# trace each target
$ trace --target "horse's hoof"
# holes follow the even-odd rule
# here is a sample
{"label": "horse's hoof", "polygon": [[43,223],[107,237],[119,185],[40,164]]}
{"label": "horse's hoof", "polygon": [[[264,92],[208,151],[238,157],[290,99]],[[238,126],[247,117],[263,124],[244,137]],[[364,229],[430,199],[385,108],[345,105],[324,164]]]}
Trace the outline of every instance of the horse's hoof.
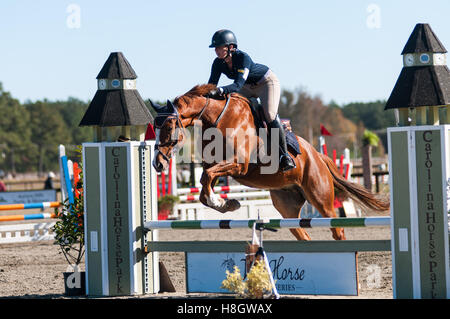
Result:
{"label": "horse's hoof", "polygon": [[211,196],[209,197],[207,197],[207,206],[211,207],[216,209],[225,207],[225,200],[222,198],[221,198],[215,194],[211,194]]}
{"label": "horse's hoof", "polygon": [[227,212],[228,211],[233,211],[239,209],[241,206],[238,200],[234,199],[228,199],[225,204]]}

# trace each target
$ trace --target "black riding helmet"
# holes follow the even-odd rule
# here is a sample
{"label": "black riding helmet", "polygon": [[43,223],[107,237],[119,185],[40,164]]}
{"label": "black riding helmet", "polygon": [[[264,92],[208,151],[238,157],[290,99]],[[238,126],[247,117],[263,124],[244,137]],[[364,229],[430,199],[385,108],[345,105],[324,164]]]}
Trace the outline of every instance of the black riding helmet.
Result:
{"label": "black riding helmet", "polygon": [[224,29],[222,29],[215,32],[212,38],[212,41],[209,47],[212,48],[218,47],[224,45],[229,45],[233,44],[237,49],[237,42],[236,37],[232,31]]}

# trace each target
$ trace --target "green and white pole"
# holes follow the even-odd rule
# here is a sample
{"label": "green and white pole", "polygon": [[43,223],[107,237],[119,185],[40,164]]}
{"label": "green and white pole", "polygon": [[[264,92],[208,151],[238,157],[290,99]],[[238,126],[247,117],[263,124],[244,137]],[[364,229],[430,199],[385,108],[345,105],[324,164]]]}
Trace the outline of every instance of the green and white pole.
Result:
{"label": "green and white pole", "polygon": [[86,294],[93,296],[113,296],[155,293],[159,291],[158,252],[144,253],[147,240],[152,241],[157,240],[157,231],[145,232],[143,226],[145,222],[158,219],[157,214],[156,171],[152,168],[152,163],[155,141],[137,142],[113,142],[83,143],[84,182],[86,263]]}
{"label": "green and white pole", "polygon": [[391,228],[393,288],[394,298],[450,298],[449,234],[448,227],[450,168],[450,125],[423,125],[388,128],[391,210],[392,221]]}
{"label": "green and white pole", "polygon": [[144,223],[144,227],[146,230],[169,229],[224,229],[253,228],[253,224],[263,223],[265,227],[274,228],[323,228],[346,227],[361,227],[390,226],[391,222],[391,217],[369,217],[367,218],[324,218],[302,219],[289,218],[283,219],[270,219],[263,222],[255,219],[249,220],[208,220],[180,221],[176,220],[152,221]]}

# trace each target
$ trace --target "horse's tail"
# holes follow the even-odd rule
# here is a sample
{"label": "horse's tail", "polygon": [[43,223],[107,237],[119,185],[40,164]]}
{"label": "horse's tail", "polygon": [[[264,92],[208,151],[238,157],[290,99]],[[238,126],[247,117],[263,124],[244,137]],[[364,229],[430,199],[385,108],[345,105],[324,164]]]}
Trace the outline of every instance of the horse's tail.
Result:
{"label": "horse's tail", "polygon": [[345,199],[350,198],[354,200],[363,206],[373,210],[381,212],[386,211],[390,209],[390,204],[389,199],[378,197],[374,194],[365,188],[361,185],[349,181],[344,178],[339,172],[335,164],[332,159],[325,155],[321,154],[322,158],[327,166],[332,175],[333,179],[334,186],[337,194],[339,198]]}

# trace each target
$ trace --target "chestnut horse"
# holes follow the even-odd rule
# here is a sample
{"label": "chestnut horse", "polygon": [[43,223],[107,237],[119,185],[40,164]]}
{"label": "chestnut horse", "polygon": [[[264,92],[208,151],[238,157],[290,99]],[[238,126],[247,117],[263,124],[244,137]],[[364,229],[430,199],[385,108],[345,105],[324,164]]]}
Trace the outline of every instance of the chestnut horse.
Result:
{"label": "chestnut horse", "polygon": [[[261,168],[268,164],[250,160],[251,155],[262,146],[263,142],[257,131],[249,100],[236,93],[228,95],[226,100],[218,100],[205,97],[215,85],[197,85],[185,94],[176,98],[173,104],[169,101],[166,107],[152,105],[158,113],[155,122],[157,141],[153,165],[157,171],[161,171],[167,167],[174,148],[184,142],[184,128],[194,125],[194,120],[201,120],[202,130],[215,126],[222,134],[224,147],[233,147],[232,157],[207,164],[203,158],[203,173],[200,181],[202,185],[200,200],[203,204],[223,213],[237,209],[241,206],[236,199],[224,200],[214,193],[212,188],[218,177],[230,176],[240,183],[253,188],[268,189],[274,206],[284,218],[299,218],[301,209],[307,199],[324,217],[336,217],[334,206],[335,193],[342,199],[351,198],[364,206],[377,211],[385,211],[389,209],[389,202],[375,197],[375,195],[358,184],[346,180],[339,172],[333,161],[328,157],[318,152],[303,138],[296,136],[302,153],[293,157],[296,164],[296,168],[283,172],[279,170],[270,174],[263,174]],[[310,240],[310,237],[303,228],[289,229],[298,240]],[[244,143],[237,143],[234,134],[230,140],[230,128],[232,133],[240,128],[246,133]],[[333,238],[337,240],[345,240],[344,228],[331,228]],[[206,146],[210,141],[202,140]]]}

